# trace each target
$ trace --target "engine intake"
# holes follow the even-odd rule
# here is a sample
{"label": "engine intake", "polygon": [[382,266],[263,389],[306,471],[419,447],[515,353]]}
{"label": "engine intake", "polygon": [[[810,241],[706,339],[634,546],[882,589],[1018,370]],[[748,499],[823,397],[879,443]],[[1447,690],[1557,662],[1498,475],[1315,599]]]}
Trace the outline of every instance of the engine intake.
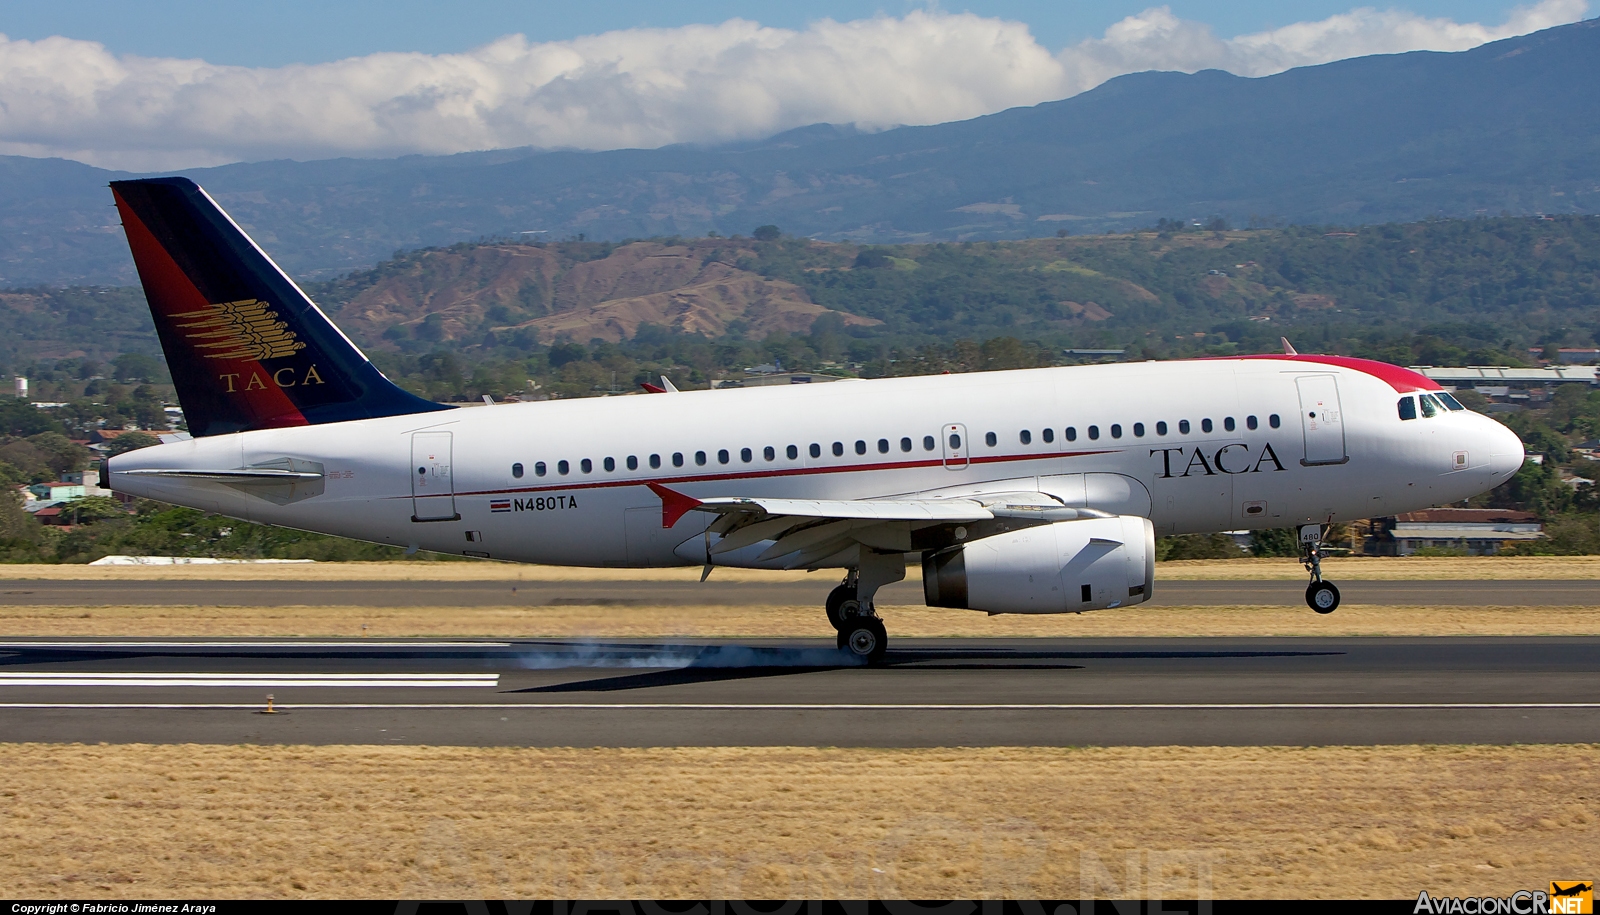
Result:
{"label": "engine intake", "polygon": [[995,535],[923,556],[923,577],[926,603],[930,606],[978,610],[993,613],[1058,613],[1109,608],[1149,600],[1153,591],[1155,549],[1153,524],[1144,517],[1124,515],[1049,523]]}

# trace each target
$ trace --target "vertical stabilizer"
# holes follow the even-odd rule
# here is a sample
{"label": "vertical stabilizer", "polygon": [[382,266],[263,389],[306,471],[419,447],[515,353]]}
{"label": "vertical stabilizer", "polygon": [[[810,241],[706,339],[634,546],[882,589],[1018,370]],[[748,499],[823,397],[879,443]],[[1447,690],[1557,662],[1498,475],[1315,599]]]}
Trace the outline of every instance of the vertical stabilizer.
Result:
{"label": "vertical stabilizer", "polygon": [[111,187],[190,432],[196,436],[443,410],[450,408],[420,398],[391,383],[199,186],[184,177],[111,182]]}

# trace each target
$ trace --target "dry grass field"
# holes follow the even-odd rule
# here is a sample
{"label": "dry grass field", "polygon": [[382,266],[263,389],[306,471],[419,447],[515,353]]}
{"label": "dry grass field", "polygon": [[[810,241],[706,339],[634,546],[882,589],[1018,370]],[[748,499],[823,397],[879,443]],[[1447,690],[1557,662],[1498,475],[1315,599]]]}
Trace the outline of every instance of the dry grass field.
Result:
{"label": "dry grass field", "polygon": [[[414,561],[389,563],[241,564],[175,566],[0,565],[0,580],[190,580],[235,581],[286,580],[305,581],[698,581],[700,568],[640,569],[593,569],[527,565],[482,561]],[[1324,567],[1328,579],[1337,580],[1600,580],[1600,556],[1501,557],[1347,558],[1326,560]],[[1192,560],[1158,563],[1156,580],[1304,580],[1305,574],[1293,559]],[[794,581],[817,576],[836,577],[832,570],[815,573],[718,568],[713,573],[719,581]]]}
{"label": "dry grass field", "polygon": [[[704,638],[832,638],[833,632],[817,607],[640,606],[426,607],[265,606],[261,607],[181,606],[57,607],[0,605],[0,634],[6,636],[283,637]],[[1600,607],[1402,607],[1347,604],[1325,617],[1298,606],[1131,607],[1080,614],[992,617],[977,612],[910,606],[879,607],[893,637],[1148,637],[1535,635],[1600,635]]]}
{"label": "dry grass field", "polygon": [[266,747],[0,744],[0,886],[19,898],[68,898],[110,892],[122,897],[669,897],[1194,897],[1412,898],[1424,888],[1432,895],[1504,894],[1556,880],[1593,878],[1600,835],[1592,787],[1600,781],[1600,746],[862,750],[816,749],[491,749],[412,747]]}

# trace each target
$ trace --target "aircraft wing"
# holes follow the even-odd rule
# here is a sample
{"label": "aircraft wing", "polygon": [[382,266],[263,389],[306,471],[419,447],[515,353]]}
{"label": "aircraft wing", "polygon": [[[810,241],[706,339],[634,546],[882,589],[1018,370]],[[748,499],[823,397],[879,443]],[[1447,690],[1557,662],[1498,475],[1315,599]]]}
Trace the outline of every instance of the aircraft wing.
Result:
{"label": "aircraft wing", "polygon": [[962,524],[1004,518],[1021,518],[1051,521],[1103,516],[1101,511],[1066,507],[1046,494],[1035,492],[990,493],[953,498],[936,498],[917,494],[853,500],[814,500],[753,497],[723,497],[695,499],[654,483],[650,487],[663,501],[663,527],[670,527],[689,510],[717,514],[703,536],[681,546],[680,555],[690,548],[697,557],[703,547],[706,564],[716,564],[720,556],[724,564],[776,568],[816,568],[837,555],[861,547],[886,552],[912,552],[914,531],[947,524]]}

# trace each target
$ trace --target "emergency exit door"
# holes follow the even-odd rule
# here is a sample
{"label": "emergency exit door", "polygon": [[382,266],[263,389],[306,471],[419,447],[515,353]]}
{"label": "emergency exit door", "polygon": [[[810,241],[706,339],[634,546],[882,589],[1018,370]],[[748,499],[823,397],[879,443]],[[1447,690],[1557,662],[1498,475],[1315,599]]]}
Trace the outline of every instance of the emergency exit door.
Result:
{"label": "emergency exit door", "polygon": [[1303,465],[1343,464],[1347,461],[1342,414],[1335,375],[1310,375],[1297,378],[1306,455],[1302,460]]}
{"label": "emergency exit door", "polygon": [[411,472],[413,503],[413,522],[458,520],[454,499],[452,472],[452,456],[453,434],[449,432],[415,432],[412,437],[411,458]]}
{"label": "emergency exit door", "polygon": [[965,424],[946,424],[942,431],[943,459],[945,468],[951,470],[965,470],[969,465],[969,446]]}

